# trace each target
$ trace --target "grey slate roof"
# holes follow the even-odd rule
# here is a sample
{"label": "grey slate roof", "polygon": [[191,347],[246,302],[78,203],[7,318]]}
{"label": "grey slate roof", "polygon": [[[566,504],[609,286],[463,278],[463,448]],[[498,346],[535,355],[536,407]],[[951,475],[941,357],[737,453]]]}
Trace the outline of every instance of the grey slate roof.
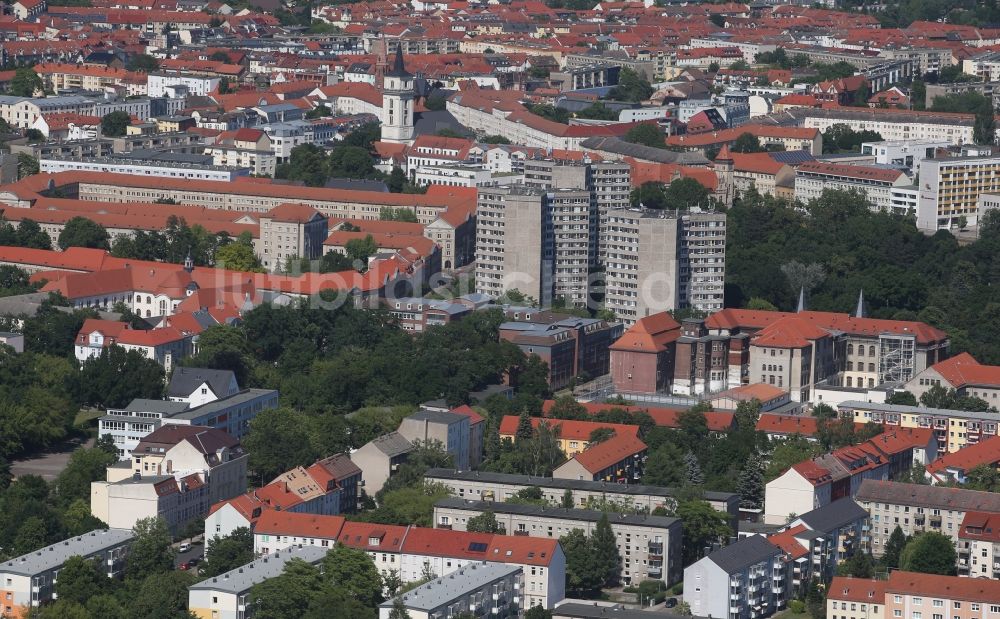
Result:
{"label": "grey slate roof", "polygon": [[373,439],[370,443],[389,457],[393,457],[407,453],[414,449],[413,445],[407,439],[397,432],[394,431]]}
{"label": "grey slate roof", "polygon": [[829,532],[849,524],[868,517],[868,512],[849,497],[832,502],[828,505],[816,509],[797,517],[811,529],[822,532]]}
{"label": "grey slate roof", "polygon": [[938,486],[912,484],[864,479],[861,484],[855,500],[865,502],[876,502],[952,510],[1000,512],[1000,493],[996,493]]}
{"label": "grey slate roof", "polygon": [[169,416],[182,412],[188,409],[189,405],[185,402],[177,402],[165,400],[158,400],[138,398],[128,404],[125,408],[121,409],[127,412],[141,412],[160,413]]}
{"label": "grey slate roof", "polygon": [[[431,468],[425,474],[425,478],[477,481],[483,481],[492,483],[530,486],[598,492],[604,491],[620,494],[672,497],[677,493],[674,489],[659,486],[624,484],[596,481],[563,479],[481,471],[470,471],[440,468]],[[735,493],[707,491],[702,494],[706,500],[725,502],[736,497]]]}
{"label": "grey slate roof", "polygon": [[110,528],[112,529],[100,529],[53,544],[31,553],[0,563],[0,573],[16,575],[33,576],[61,566],[69,557],[77,555],[86,557],[97,553],[107,548],[114,547],[131,540],[134,536],[130,529]]}
{"label": "grey slate roof", "polygon": [[680,615],[669,613],[655,612],[639,609],[624,608],[617,604],[613,605],[603,605],[580,603],[566,603],[559,605],[552,610],[553,617],[559,618],[584,619],[680,619]]}
{"label": "grey slate roof", "polygon": [[708,555],[707,559],[712,561],[728,574],[738,572],[749,566],[765,560],[781,552],[779,548],[768,541],[764,537],[756,535],[743,538],[734,543]]}
{"label": "grey slate roof", "polygon": [[[594,510],[559,508],[520,504],[514,503],[469,500],[456,497],[448,497],[435,502],[435,507],[476,511],[491,511],[495,513],[549,517],[569,521],[598,522],[606,512]],[[666,529],[680,522],[678,518],[640,514],[623,514],[607,512],[610,524],[623,524],[653,527]]]}
{"label": "grey slate roof", "polygon": [[431,423],[437,423],[450,425],[455,423],[459,423],[467,417],[454,413],[431,410],[421,410],[408,416],[407,419],[412,419],[420,421],[427,421]]}
{"label": "grey slate roof", "polygon": [[629,156],[660,163],[672,163],[696,165],[709,163],[707,159],[699,153],[694,151],[684,152],[673,151],[630,143],[616,137],[591,137],[581,142],[581,146],[585,148],[605,151],[621,155]]}
{"label": "grey slate roof", "polygon": [[234,377],[234,373],[229,370],[222,370],[198,368],[177,367],[174,371],[167,389],[167,397],[187,397],[202,384],[207,382],[217,397],[223,397],[228,391],[229,386]]}
{"label": "grey slate roof", "polygon": [[185,410],[171,416],[171,418],[178,419],[192,419],[216,411],[221,411],[264,396],[271,394],[277,395],[278,391],[265,389],[247,389],[228,397],[223,398],[192,408]]}
{"label": "grey slate roof", "polygon": [[[448,604],[489,583],[500,580],[521,571],[521,566],[494,562],[473,562],[464,567],[429,582],[403,594],[401,598],[405,606],[410,609],[425,611],[431,611]],[[392,598],[380,604],[380,607],[391,608],[395,602]]]}
{"label": "grey slate roof", "polygon": [[210,578],[191,586],[188,590],[206,590],[226,592],[236,594],[244,593],[257,584],[278,576],[283,572],[285,564],[292,558],[300,559],[312,564],[316,564],[324,558],[328,549],[314,546],[295,546],[273,553],[257,559],[245,565],[215,577]]}

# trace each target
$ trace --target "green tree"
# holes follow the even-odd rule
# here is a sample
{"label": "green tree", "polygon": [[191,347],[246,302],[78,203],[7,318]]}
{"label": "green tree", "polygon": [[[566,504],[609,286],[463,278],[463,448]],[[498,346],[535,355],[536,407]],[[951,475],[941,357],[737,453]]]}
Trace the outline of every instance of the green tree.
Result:
{"label": "green tree", "polygon": [[110,590],[111,582],[99,564],[93,560],[77,556],[72,556],[66,560],[59,572],[59,577],[55,586],[55,591],[60,601],[64,600],[84,605],[92,596],[99,595]]}
{"label": "green tree", "polygon": [[741,508],[758,510],[763,507],[765,485],[764,480],[764,464],[758,455],[754,454],[746,463],[740,473],[737,483],[737,491],[740,496],[740,504]]}
{"label": "green tree", "polygon": [[897,525],[888,539],[884,548],[883,554],[880,558],[880,564],[887,569],[894,569],[899,567],[902,551],[906,546],[909,538],[904,534],[900,526]]}
{"label": "green tree", "polygon": [[736,140],[732,148],[732,152],[743,153],[753,153],[762,152],[765,150],[756,136],[748,132],[744,132]]}
{"label": "green tree", "polygon": [[410,619],[410,616],[401,596],[396,598],[394,598],[392,607],[390,611],[388,619]]}
{"label": "green tree", "polygon": [[887,404],[911,406],[917,406],[917,399],[910,391],[898,391],[891,394],[886,400]]}
{"label": "green tree", "polygon": [[17,154],[17,164],[18,178],[20,179],[40,173],[39,172],[39,164],[38,159],[27,153],[22,152]]}
{"label": "green tree", "polygon": [[357,238],[347,241],[344,248],[347,256],[350,260],[359,262],[362,264],[367,264],[368,259],[376,253],[378,248],[372,235],[368,234],[363,238]]}
{"label": "green tree", "polygon": [[323,570],[324,578],[346,592],[351,598],[358,600],[364,607],[375,608],[384,600],[383,593],[383,580],[371,557],[363,550],[356,549],[337,543],[327,554],[323,561]]}
{"label": "green tree", "polygon": [[127,63],[127,68],[131,71],[138,71],[146,73],[151,73],[157,71],[159,68],[159,61],[154,57],[148,54],[140,53],[132,56]]}
{"label": "green tree", "polygon": [[124,406],[136,398],[158,399],[162,395],[164,388],[164,369],[155,360],[146,357],[137,350],[126,350],[119,346],[110,346],[102,350],[100,355],[89,359],[82,364],[80,372],[75,382],[77,397],[81,402],[102,408]]}
{"label": "green tree", "polygon": [[478,140],[482,144],[498,145],[511,144],[511,141],[507,137],[500,135],[487,135]]}
{"label": "green tree", "polygon": [[254,560],[253,535],[247,527],[238,527],[229,536],[217,537],[206,541],[206,560],[201,568],[200,575],[206,577],[216,576],[237,568]]}
{"label": "green tree", "polygon": [[309,465],[320,457],[310,442],[308,433],[309,419],[303,412],[285,408],[265,409],[251,421],[249,432],[243,440],[244,447],[250,455],[249,465],[252,471],[259,476],[262,483],[267,483],[285,471],[295,467]]}
{"label": "green tree", "polygon": [[545,119],[564,124],[568,124],[569,120],[569,113],[567,110],[547,104],[526,104],[525,107],[530,112]]}
{"label": "green tree", "polygon": [[110,246],[108,233],[104,227],[88,218],[77,216],[68,220],[58,238],[58,246],[64,250],[70,247],[82,247],[109,250]]}
{"label": "green tree", "polygon": [[515,440],[519,441],[522,440],[530,440],[534,435],[534,427],[532,424],[530,416],[525,412],[521,412],[515,434]]}
{"label": "green tree", "polygon": [[607,574],[605,567],[598,562],[592,549],[591,541],[581,529],[574,529],[560,538],[560,543],[566,558],[566,586],[569,591],[586,594],[595,591],[601,587]]}
{"label": "green tree", "polygon": [[477,516],[470,518],[465,529],[471,532],[476,532],[500,534],[505,534],[505,530],[502,524],[498,522],[493,511],[487,510]]}
{"label": "green tree", "polygon": [[546,609],[540,605],[536,605],[527,609],[524,615],[525,619],[552,619],[553,614],[551,610]]}
{"label": "green tree", "polygon": [[329,175],[335,177],[357,179],[377,179],[382,177],[382,173],[375,169],[371,155],[367,148],[347,145],[342,143],[332,150],[329,159]]}
{"label": "green tree", "polygon": [[603,586],[615,586],[619,581],[621,570],[621,558],[618,550],[616,538],[609,521],[606,511],[600,517],[590,538],[590,543],[594,557],[593,559],[597,564],[603,576]]}
{"label": "green tree", "polygon": [[987,464],[981,464],[974,467],[967,472],[964,486],[969,489],[992,492],[1000,492],[1000,471],[993,467]]}
{"label": "green tree", "polygon": [[416,213],[413,209],[402,207],[398,208],[388,207],[382,207],[380,210],[380,215],[379,219],[385,221],[395,221],[413,223],[417,223]]}
{"label": "green tree", "polygon": [[704,477],[698,459],[692,451],[688,451],[684,456],[683,462],[686,473],[686,483],[696,486],[700,486],[704,484]]}
{"label": "green tree", "polygon": [[104,480],[107,468],[118,461],[117,452],[112,442],[108,447],[109,440],[99,442],[99,447],[78,449],[72,453],[66,467],[58,474],[54,486],[55,494],[62,505],[68,505],[78,499],[89,500],[91,492],[91,482]]}
{"label": "green tree", "polygon": [[173,570],[174,552],[171,546],[171,538],[165,521],[161,518],[142,518],[137,521],[133,528],[134,537],[126,566],[126,577],[133,580],[137,579],[142,580],[169,572]]}
{"label": "green tree", "polygon": [[577,118],[601,120],[617,120],[619,117],[619,113],[617,110],[610,108],[602,102],[596,102],[574,114]]}
{"label": "green tree", "polygon": [[192,615],[187,610],[189,596],[188,587],[195,583],[196,577],[190,571],[170,570],[164,573],[154,573],[144,578],[138,586],[138,590],[130,597],[129,617],[148,619],[191,619]]}
{"label": "green tree", "polygon": [[647,79],[630,68],[622,67],[619,73],[618,84],[608,93],[608,98],[623,101],[634,101],[639,102],[647,100],[653,94],[654,90]]}
{"label": "green tree", "polygon": [[678,487],[687,481],[682,461],[684,454],[674,443],[666,443],[651,451],[643,470],[642,483],[655,486]]}
{"label": "green tree", "polygon": [[302,617],[308,609],[313,598],[322,587],[322,576],[317,568],[299,559],[292,559],[286,563],[282,574],[253,586],[248,596],[248,601],[255,609],[254,616],[260,619],[292,619]]}
{"label": "green tree", "polygon": [[218,268],[247,272],[263,272],[262,264],[254,252],[253,247],[241,242],[233,242],[219,248],[216,252],[215,257]]}
{"label": "green tree", "polygon": [[631,128],[624,134],[623,139],[628,142],[661,149],[667,149],[664,133],[653,123],[641,123]]}
{"label": "green tree", "polygon": [[275,171],[275,178],[303,181],[307,186],[322,187],[331,175],[330,162],[322,148],[314,144],[309,143],[296,146],[292,149],[287,163],[279,164]]}
{"label": "green tree", "polygon": [[666,187],[665,196],[667,207],[673,209],[686,210],[696,206],[708,206],[710,193],[706,187],[693,178],[679,178],[674,180]]}
{"label": "green tree", "polygon": [[765,470],[764,480],[768,482],[782,475],[795,464],[808,459],[815,455],[817,447],[800,435],[794,435],[778,442],[772,451],[770,460]]}
{"label": "green tree", "polygon": [[679,501],[674,515],[682,521],[683,541],[682,551],[685,566],[703,557],[704,548],[724,540],[732,533],[727,514],[715,510],[708,502],[698,499],[683,501]]}
{"label": "green tree", "polygon": [[34,97],[36,92],[41,92],[45,89],[42,79],[29,67],[20,67],[15,70],[15,75],[10,81],[8,88],[8,94],[21,97]]}
{"label": "green tree", "polygon": [[870,579],[875,577],[875,563],[870,554],[859,551],[854,554],[838,566],[837,571],[837,576],[850,576],[856,578]]}
{"label": "green tree", "polygon": [[930,574],[949,575],[956,576],[956,555],[954,545],[948,537],[940,533],[934,532],[921,532],[908,541],[900,554],[900,570]]}
{"label": "green tree", "polygon": [[119,137],[125,135],[131,123],[131,118],[128,113],[119,110],[108,113],[101,118],[101,132],[104,137]]}

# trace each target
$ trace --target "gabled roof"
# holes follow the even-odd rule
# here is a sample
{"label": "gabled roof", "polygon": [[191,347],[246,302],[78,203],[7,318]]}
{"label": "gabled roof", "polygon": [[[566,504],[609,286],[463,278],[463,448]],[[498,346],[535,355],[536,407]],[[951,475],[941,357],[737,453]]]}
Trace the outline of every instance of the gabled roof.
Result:
{"label": "gabled roof", "polygon": [[959,539],[968,540],[987,541],[995,544],[1000,542],[1000,514],[975,511],[966,512],[958,535]]}
{"label": "gabled roof", "polygon": [[185,397],[190,396],[192,392],[203,384],[208,383],[210,388],[217,397],[223,397],[229,393],[229,388],[236,375],[230,370],[220,370],[204,368],[177,367],[174,371],[167,389],[167,397]]}
{"label": "gabled roof", "polygon": [[367,551],[387,551],[400,552],[410,527],[359,522],[345,522],[337,541],[342,544],[350,547]]}
{"label": "gabled roof", "polygon": [[975,444],[967,445],[956,451],[944,455],[930,464],[926,468],[928,472],[943,481],[949,476],[948,472],[953,470],[963,474],[979,465],[996,465],[1000,460],[1000,436],[993,436]]}
{"label": "gabled roof", "polygon": [[767,540],[763,536],[753,535],[739,540],[729,545],[708,555],[707,559],[719,566],[722,570],[728,574],[736,573],[749,566],[763,561],[780,553],[781,549]]}
{"label": "gabled roof", "polygon": [[338,539],[346,519],[341,516],[318,515],[314,514],[289,512],[281,510],[270,509],[264,511],[258,519],[254,527],[254,534],[265,534],[312,538],[324,538],[334,540]]}
{"label": "gabled roof", "polygon": [[885,600],[885,593],[888,582],[879,580],[834,576],[828,589],[828,598],[833,600],[877,604],[883,604]]}
{"label": "gabled roof", "polygon": [[768,413],[761,413],[756,426],[756,430],[770,434],[776,434],[793,435],[798,434],[807,437],[815,436],[818,430],[818,419],[812,416],[800,415],[784,415]]}
{"label": "gabled roof", "polygon": [[752,341],[753,345],[765,347],[786,348],[803,348],[815,341],[830,336],[828,332],[793,315],[785,317],[775,322],[758,332]]}
{"label": "gabled roof", "polygon": [[[639,427],[635,425],[618,424],[589,421],[556,419],[552,418],[548,419],[534,417],[530,419],[533,428],[537,429],[542,423],[546,423],[549,427],[558,430],[559,438],[575,440],[587,441],[592,432],[598,429],[606,428],[614,431],[616,436],[637,436]],[[520,417],[513,415],[505,415],[501,421],[498,433],[502,436],[513,436],[516,432]]]}
{"label": "gabled roof", "polygon": [[1000,604],[1000,580],[916,573],[896,570],[890,572],[886,588],[887,595],[899,593],[991,604]]}
{"label": "gabled roof", "polygon": [[635,435],[617,435],[595,445],[591,445],[586,449],[573,457],[582,467],[591,473],[596,474],[612,466],[646,450],[648,446]]}
{"label": "gabled roof", "polygon": [[275,221],[290,223],[306,223],[312,220],[318,216],[324,217],[319,211],[308,205],[302,204],[286,203],[275,207],[262,216]]}
{"label": "gabled roof", "polygon": [[629,328],[610,348],[614,350],[648,352],[661,352],[666,350],[669,344],[677,340],[680,336],[680,325],[668,312],[662,312],[641,319]]}
{"label": "gabled roof", "polygon": [[971,385],[980,386],[1000,386],[1000,366],[990,366],[981,364],[967,352],[964,352],[936,364],[930,367],[953,387],[957,389]]}

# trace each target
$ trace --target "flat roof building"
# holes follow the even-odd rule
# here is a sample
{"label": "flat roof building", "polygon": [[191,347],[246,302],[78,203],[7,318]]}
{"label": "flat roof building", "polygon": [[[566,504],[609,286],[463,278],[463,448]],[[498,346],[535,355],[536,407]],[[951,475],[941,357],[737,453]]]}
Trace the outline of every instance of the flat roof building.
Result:
{"label": "flat roof building", "polygon": [[314,546],[302,546],[282,550],[262,557],[245,565],[215,577],[210,578],[189,587],[189,610],[198,617],[210,617],[214,619],[241,619],[248,616],[249,595],[253,586],[281,575],[287,562],[292,559],[299,559],[314,565],[319,563],[326,555],[327,549]]}
{"label": "flat roof building", "polygon": [[[487,615],[508,616],[508,608],[517,609],[520,600],[523,572],[520,566],[485,561],[472,564],[420,586],[399,596],[411,619],[435,619],[470,614],[477,616]],[[379,608],[379,619],[388,619],[395,601],[391,599],[382,603]]]}
{"label": "flat roof building", "polygon": [[59,571],[67,559],[74,556],[97,560],[103,571],[108,577],[117,577],[124,568],[124,559],[134,536],[131,529],[97,529],[59,542],[35,551],[3,562],[0,569],[0,616],[22,619],[28,615],[29,610],[53,599],[55,585]]}

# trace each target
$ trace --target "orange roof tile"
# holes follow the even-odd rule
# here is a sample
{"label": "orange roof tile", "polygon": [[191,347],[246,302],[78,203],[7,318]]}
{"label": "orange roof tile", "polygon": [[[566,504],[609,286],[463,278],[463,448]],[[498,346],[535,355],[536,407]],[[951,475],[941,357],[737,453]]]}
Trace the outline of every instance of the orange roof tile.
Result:
{"label": "orange roof tile", "polygon": [[323,538],[335,540],[339,537],[345,521],[344,517],[291,512],[273,509],[269,509],[262,512],[254,527],[254,533],[291,536],[307,538]]}
{"label": "orange roof tile", "polygon": [[618,435],[592,446],[577,454],[573,458],[589,472],[596,474],[612,466],[646,450],[648,446],[635,435]]}
{"label": "orange roof tile", "polygon": [[[594,430],[605,428],[613,430],[616,436],[638,436],[639,427],[635,425],[619,424],[577,420],[545,419],[534,417],[530,419],[533,429],[537,429],[543,422],[553,429],[557,429],[560,438],[587,441]],[[500,437],[515,436],[520,417],[515,415],[506,415],[502,418],[499,430]]]}

